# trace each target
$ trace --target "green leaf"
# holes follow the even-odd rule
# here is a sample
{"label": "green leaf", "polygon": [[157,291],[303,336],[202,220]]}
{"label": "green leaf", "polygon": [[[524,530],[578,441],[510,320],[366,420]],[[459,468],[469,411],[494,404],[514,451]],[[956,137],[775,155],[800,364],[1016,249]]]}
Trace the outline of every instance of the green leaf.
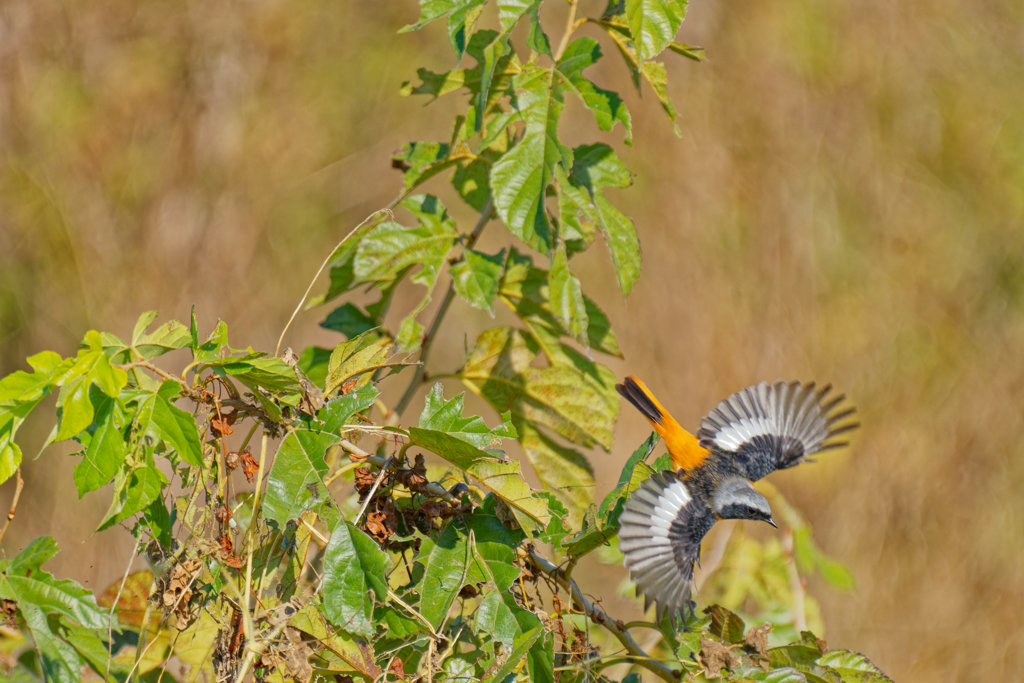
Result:
{"label": "green leaf", "polygon": [[11,477],[20,465],[22,460],[22,452],[14,440],[18,429],[28,415],[51,390],[55,383],[55,377],[62,365],[60,357],[52,352],[44,352],[28,359],[35,371],[31,374],[23,371],[16,371],[0,380],[0,483]]}
{"label": "green leaf", "polygon": [[408,192],[422,183],[458,162],[464,155],[449,160],[450,145],[436,142],[410,142],[399,148],[392,156],[393,166],[403,169],[403,194]]}
{"label": "green leaf", "polygon": [[669,45],[669,49],[677,54],[697,62],[702,62],[706,60],[706,52],[704,48],[693,46],[678,42],[674,42]]}
{"label": "green leaf", "polygon": [[333,629],[329,629],[316,602],[307,605],[293,616],[289,622],[290,626],[310,635],[326,649],[320,653],[328,662],[331,671],[352,672],[361,674],[371,681],[380,676],[382,670],[375,664],[373,648],[366,643],[355,639],[349,634],[342,631],[332,633]]}
{"label": "green leaf", "polygon": [[105,628],[107,624],[107,613],[98,606],[92,592],[85,589],[73,580],[59,580],[41,569],[41,565],[57,554],[57,546],[52,537],[42,537],[36,539],[15,558],[11,560],[6,572],[0,575],[0,597],[18,602],[21,608],[32,605],[47,613],[61,614],[81,625],[91,628]]}
{"label": "green leaf", "polygon": [[565,169],[572,166],[572,151],[559,141],[557,129],[559,117],[564,106],[559,90],[554,87],[553,70],[528,64],[514,82],[518,91],[513,100],[513,105],[525,123],[523,139],[492,166],[491,185],[497,212],[512,233],[527,244],[545,254],[550,252],[552,246],[551,231],[544,204],[546,189],[554,177],[555,166],[560,162]]}
{"label": "green leaf", "polygon": [[[210,334],[205,342],[200,345],[193,347],[193,356],[195,361],[203,361],[208,362],[220,359],[222,347],[226,347],[230,348],[228,342],[228,329],[226,323],[219,321],[216,327]],[[191,336],[193,344],[197,343],[198,338],[195,323],[194,309],[193,311],[192,328]]]}
{"label": "green leaf", "polygon": [[505,259],[505,250],[491,256],[467,248],[464,253],[464,259],[450,268],[455,291],[458,295],[478,309],[493,312],[494,300],[498,290]]}
{"label": "green leaf", "polygon": [[475,478],[486,488],[510,507],[521,527],[527,532],[543,530],[550,520],[546,502],[533,496],[530,487],[522,478],[519,462],[499,460],[492,455],[452,435],[437,431],[411,427],[409,433],[411,442],[433,452]]}
{"label": "green leaf", "polygon": [[[551,311],[548,286],[549,272],[534,267],[530,258],[513,249],[506,262],[506,268],[499,290],[499,296],[527,326],[537,342],[542,345],[551,362],[556,362],[560,351],[550,347],[546,340],[552,335],[569,334],[555,318]],[[588,323],[588,346],[592,349],[622,358],[622,354],[607,316],[584,294]]]}
{"label": "green leaf", "polygon": [[40,654],[43,671],[46,680],[61,683],[78,683],[81,679],[81,660],[74,648],[54,635],[49,626],[45,613],[38,607],[32,604],[23,604],[19,607],[32,634],[33,641]]}
{"label": "green leaf", "polygon": [[527,44],[528,48],[534,51],[548,56],[549,58],[553,56],[550,41],[548,37],[544,32],[541,25],[539,15],[539,9],[541,4],[541,0],[534,3],[532,11],[530,13],[530,29],[527,39]]}
{"label": "green leaf", "polygon": [[191,342],[190,330],[184,326],[181,322],[174,320],[166,322],[152,332],[146,332],[147,327],[159,316],[159,311],[151,311],[140,316],[132,335],[132,347],[144,358],[148,360],[178,349],[188,347]]}
{"label": "green leaf", "polygon": [[332,311],[325,320],[320,323],[320,327],[344,334],[348,339],[378,327],[378,323],[355,305],[350,302]]}
{"label": "green leaf", "polygon": [[387,574],[391,565],[389,558],[372,539],[348,521],[335,525],[324,555],[324,577],[323,581],[324,613],[328,620],[337,626],[356,635],[369,636],[374,633],[372,618],[375,599],[383,604],[387,596]]}
{"label": "green leaf", "polygon": [[605,186],[626,187],[631,183],[631,176],[625,165],[606,144],[596,144],[579,147],[574,150],[575,161],[571,174],[567,177],[559,169],[557,173],[559,196],[559,208],[563,221],[570,225],[579,225],[581,219],[595,224],[600,229],[611,254],[620,288],[627,297],[639,277],[641,266],[640,245],[633,222],[609,203],[600,188]]}
{"label": "green leaf", "polygon": [[506,438],[516,438],[517,432],[511,422],[507,413],[502,416],[503,422],[493,429],[489,428],[481,417],[477,416],[466,418],[462,416],[464,408],[464,393],[449,400],[444,399],[442,383],[437,382],[425,398],[425,404],[418,423],[419,427],[448,434],[483,450],[495,448]]}
{"label": "green leaf", "polygon": [[619,518],[630,495],[643,481],[653,474],[653,470],[644,463],[658,441],[657,434],[652,434],[628,459],[621,473],[616,487],[605,496],[599,508],[595,510],[593,522],[587,532],[578,534],[577,538],[565,542],[567,555],[578,558],[605,544],[616,535],[620,527]]}
{"label": "green leaf", "polygon": [[443,622],[463,585],[468,581],[471,557],[471,551],[467,536],[459,531],[456,525],[450,523],[434,543],[423,540],[416,561],[424,567],[424,574],[418,585],[420,596],[419,608],[423,617],[434,626],[435,630],[443,626]]}
{"label": "green leaf", "polygon": [[404,83],[400,93],[404,96],[415,94],[425,94],[432,95],[436,98],[456,91],[466,85],[467,75],[466,70],[458,69],[443,73],[436,73],[424,68],[417,69],[417,75],[422,80],[419,86],[414,87],[408,82]]}
{"label": "green leaf", "polygon": [[418,228],[406,228],[394,222],[385,222],[366,235],[360,242],[357,252],[354,273],[359,282],[388,282],[396,280],[414,265],[421,265],[419,272],[411,278],[413,282],[425,286],[427,291],[421,302],[403,322],[405,335],[399,347],[409,352],[419,347],[412,323],[415,317],[430,302],[430,295],[457,235],[455,224],[448,216],[443,204],[435,197],[428,195],[415,195],[404,199],[401,205],[420,219]]}
{"label": "green leaf", "polygon": [[887,676],[876,666],[862,654],[846,650],[831,650],[820,657],[816,662],[820,665],[825,666],[839,673],[845,683],[892,683],[892,679]]}
{"label": "green leaf", "polygon": [[147,450],[144,463],[132,469],[115,488],[115,494],[111,505],[103,520],[96,530],[100,531],[129,518],[149,507],[152,503],[160,498],[163,488],[167,485],[168,481],[164,474],[154,465],[151,451]]}
{"label": "green leaf", "polygon": [[102,338],[98,332],[92,330],[86,334],[83,344],[72,366],[57,382],[63,384],[58,400],[58,426],[54,441],[61,441],[75,437],[93,422],[94,410],[89,395],[89,388],[93,383],[109,396],[116,398],[127,383],[127,375],[125,371],[111,365],[109,356],[104,352]]}
{"label": "green leaf", "polygon": [[472,353],[458,376],[474,391],[482,396],[500,413],[511,411],[514,418],[520,417],[553,430],[576,444],[589,447],[597,443],[607,450],[613,443],[613,426],[618,414],[619,404],[614,388],[615,378],[608,369],[588,361],[583,356],[565,347],[558,349],[567,362],[544,368],[533,367],[533,362],[540,350],[539,345],[520,331],[510,328],[499,327],[488,330],[481,334]]}
{"label": "green leaf", "polygon": [[341,343],[332,352],[328,366],[324,395],[327,396],[333,393],[336,389],[345,387],[349,380],[356,378],[353,389],[359,389],[370,383],[372,378],[370,371],[387,367],[399,367],[412,363],[390,362],[391,342],[388,338],[374,336],[372,332],[368,332]]}
{"label": "green leaf", "polygon": [[535,643],[546,631],[541,625],[516,638],[512,651],[502,665],[497,669],[493,675],[486,679],[484,683],[498,683],[502,681],[518,667],[532,649]]}
{"label": "green leaf", "polygon": [[618,121],[625,129],[625,144],[632,145],[631,117],[623,101],[617,93],[599,88],[581,74],[584,70],[598,61],[602,56],[600,45],[591,37],[582,37],[571,42],[567,47],[557,65],[558,71],[572,87],[573,91],[580,97],[586,107],[591,110],[600,129],[604,131],[610,131]]}
{"label": "green leaf", "polygon": [[306,420],[307,426],[311,429],[336,434],[342,426],[348,424],[355,413],[363,411],[373,405],[380,392],[370,383],[329,400],[317,414],[315,418]]}
{"label": "green leaf", "polygon": [[328,467],[324,459],[326,450],[339,441],[339,435],[325,432],[297,429],[287,435],[281,443],[275,456],[268,478],[263,510],[266,519],[276,522],[280,530],[291,520],[298,518],[307,510],[315,510],[322,519],[337,519],[337,509],[324,482]]}
{"label": "green leaf", "polygon": [[781,668],[775,668],[767,672],[759,669],[753,669],[748,672],[744,672],[741,680],[746,681],[753,681],[769,683],[807,683],[807,677],[796,669],[791,667],[783,667]]}
{"label": "green leaf", "polygon": [[587,313],[579,280],[569,269],[565,245],[560,243],[555,251],[549,274],[549,290],[552,313],[566,331],[577,341],[586,347],[588,342],[587,332],[588,320]]}
{"label": "green leaf", "polygon": [[578,523],[583,511],[592,503],[596,484],[593,469],[582,454],[573,449],[564,447],[525,420],[519,420],[516,424],[520,443],[530,462],[543,488],[563,504],[571,514],[570,519],[572,524]]}
{"label": "green leaf", "polygon": [[668,94],[667,87],[667,76],[664,64],[657,62],[645,62],[641,68],[642,74],[654,91],[668,117],[672,123],[676,135],[681,137],[683,133],[676,122],[677,112]]}
{"label": "green leaf", "polygon": [[13,559],[9,563],[7,567],[7,573],[21,575],[27,575],[37,570],[60,551],[54,537],[44,536],[35,539],[27,546]]}
{"label": "green leaf", "polygon": [[420,0],[421,14],[419,21],[415,24],[404,27],[399,32],[404,32],[417,30],[437,19],[448,16],[448,37],[459,60],[465,51],[472,29],[482,10],[486,0]]}
{"label": "green leaf", "polygon": [[625,10],[631,32],[636,42],[639,60],[644,62],[656,56],[671,44],[685,17],[687,4],[686,0],[625,0]]}
{"label": "green leaf", "polygon": [[189,413],[174,406],[173,401],[180,395],[180,385],[168,379],[162,384],[157,392],[139,391],[132,400],[137,401],[136,419],[142,430],[143,434],[165,442],[175,451],[182,460],[193,466],[203,467],[201,442],[194,417]]}
{"label": "green leaf", "polygon": [[297,364],[298,368],[315,384],[320,387],[323,387],[327,374],[328,365],[332,350],[321,347],[311,346],[303,350]]}
{"label": "green leaf", "polygon": [[89,430],[89,436],[82,460],[74,469],[74,480],[80,496],[105,486],[113,477],[124,461],[127,454],[119,423],[123,416],[123,408],[118,400],[111,398],[100,392],[94,392],[93,400],[96,401],[94,422]]}

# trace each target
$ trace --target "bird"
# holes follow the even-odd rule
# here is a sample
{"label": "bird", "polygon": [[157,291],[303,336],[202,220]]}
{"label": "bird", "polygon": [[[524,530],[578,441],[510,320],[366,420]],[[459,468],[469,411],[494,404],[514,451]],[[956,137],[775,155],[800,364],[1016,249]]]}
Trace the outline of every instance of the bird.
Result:
{"label": "bird", "polygon": [[691,594],[694,566],[699,560],[701,541],[718,519],[761,520],[777,528],[769,503],[752,484],[774,471],[807,462],[810,455],[849,444],[839,437],[858,427],[854,407],[838,408],[846,396],[830,397],[831,384],[818,388],[815,382],[762,382],[732,394],[703,418],[696,436],[688,432],[668,413],[641,380],[630,375],[615,389],[639,410],[666,443],[674,470],[655,473],[634,489],[620,516],[619,547],[637,591],[645,599],[645,611],[654,603],[659,624],[667,613],[673,626],[681,614],[684,625],[688,607],[692,614]]}

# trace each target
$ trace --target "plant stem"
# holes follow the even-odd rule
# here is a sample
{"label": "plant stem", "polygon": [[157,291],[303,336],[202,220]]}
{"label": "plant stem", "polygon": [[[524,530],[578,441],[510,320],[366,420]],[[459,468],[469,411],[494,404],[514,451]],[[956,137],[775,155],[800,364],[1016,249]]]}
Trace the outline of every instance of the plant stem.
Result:
{"label": "plant stem", "polygon": [[[452,280],[432,323],[422,343],[419,361],[420,365],[424,370],[440,325],[450,306],[455,296],[454,281]],[[493,207],[493,196],[488,199],[478,221],[464,242],[464,249],[471,249],[479,238],[480,234],[492,216],[494,205]],[[416,390],[422,383],[425,376],[418,371],[413,377],[393,412],[398,415],[402,415],[415,394]]]}
{"label": "plant stem", "polygon": [[674,682],[680,679],[681,672],[671,669],[648,655],[632,637],[624,625],[607,614],[602,608],[592,604],[585,597],[574,580],[567,580],[563,571],[530,547],[529,556],[532,564],[543,573],[549,576],[561,587],[570,593],[573,603],[593,621],[602,626],[616,637],[632,657],[636,664],[645,668],[667,681]]}
{"label": "plant stem", "polygon": [[1,543],[9,527],[15,516],[17,507],[24,485],[24,481],[21,474],[20,466],[16,471],[17,480],[16,487],[11,506],[5,523],[2,530],[0,530],[0,541]]}
{"label": "plant stem", "polygon": [[570,4],[568,17],[565,31],[562,37],[558,48],[554,56],[555,63],[561,58],[576,27],[576,16],[578,0],[570,0]]}

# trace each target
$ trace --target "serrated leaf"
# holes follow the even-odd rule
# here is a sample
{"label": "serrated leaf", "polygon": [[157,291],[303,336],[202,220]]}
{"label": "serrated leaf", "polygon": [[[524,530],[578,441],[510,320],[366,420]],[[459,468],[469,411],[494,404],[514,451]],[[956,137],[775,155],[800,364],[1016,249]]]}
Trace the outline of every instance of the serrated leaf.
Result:
{"label": "serrated leaf", "polygon": [[555,251],[549,274],[549,288],[552,313],[566,331],[577,341],[586,347],[589,341],[587,335],[588,317],[579,280],[569,269],[565,245],[560,243]]}
{"label": "serrated leaf", "polygon": [[[542,345],[551,362],[557,362],[558,349],[552,349],[547,342],[547,337],[568,334],[551,313],[548,285],[548,272],[534,267],[531,259],[513,249],[506,261],[506,267],[498,295],[526,325],[538,343]],[[622,355],[608,317],[584,294],[588,323],[588,345],[591,349],[619,357]],[[540,328],[546,328],[549,332],[545,334]]]}
{"label": "serrated leaf", "polygon": [[203,466],[200,438],[194,417],[189,413],[176,407],[172,402],[180,395],[180,385],[173,381],[167,379],[156,392],[138,391],[127,402],[137,402],[138,406],[135,415],[135,419],[143,435],[148,436],[158,441],[162,440],[177,453],[179,457],[190,465],[199,467]]}
{"label": "serrated leaf", "polygon": [[125,371],[111,365],[109,356],[104,352],[102,338],[98,332],[90,331],[86,335],[81,348],[72,366],[59,381],[63,383],[58,400],[58,426],[54,441],[62,441],[74,437],[87,428],[92,422],[94,415],[94,410],[89,397],[89,387],[94,384],[109,396],[116,397],[127,383],[127,375]]}
{"label": "serrated leaf", "polygon": [[324,395],[328,396],[340,387],[345,389],[350,380],[355,379],[354,385],[346,390],[359,389],[369,384],[372,378],[370,371],[387,367],[399,367],[413,363],[391,362],[391,339],[374,336],[372,332],[368,332],[341,343],[333,350],[328,365]]}
{"label": "serrated leaf", "polygon": [[353,634],[367,636],[374,634],[372,618],[375,598],[382,603],[387,597],[387,574],[391,565],[388,557],[372,539],[348,521],[336,524],[324,554],[323,604],[324,614],[331,623]]}
{"label": "serrated leaf", "polygon": [[559,89],[554,87],[554,74],[552,70],[528,64],[514,82],[517,92],[512,102],[525,124],[523,136],[519,143],[494,164],[491,173],[491,183],[497,212],[511,232],[525,243],[543,253],[549,253],[552,247],[551,230],[544,206],[546,189],[552,180],[556,163],[570,169],[572,162],[572,151],[559,141],[557,129],[559,117],[564,107]]}
{"label": "serrated leaf", "polygon": [[87,447],[82,453],[84,459],[74,468],[74,481],[80,496],[103,487],[108,483],[123,463],[127,454],[123,435],[118,424],[124,410],[117,399],[111,398],[100,392],[94,392],[99,395],[92,398],[96,401],[94,422],[91,427]]}
{"label": "serrated leaf", "polygon": [[593,502],[595,482],[593,469],[581,453],[561,445],[524,420],[519,420],[516,424],[516,428],[519,433],[519,441],[544,489],[563,503],[570,514],[571,524],[577,524],[584,510]]}
{"label": "serrated leaf", "polygon": [[845,683],[893,683],[890,678],[862,654],[846,650],[831,650],[820,657],[816,662],[820,665],[825,666],[839,673]]}
{"label": "serrated leaf", "polygon": [[644,62],[656,56],[671,44],[685,17],[687,4],[686,0],[625,0],[625,12],[632,35],[635,39],[639,60]]}
{"label": "serrated leaf", "polygon": [[525,531],[542,530],[550,521],[546,501],[534,497],[529,486],[522,477],[519,462],[499,460],[492,455],[454,436],[442,432],[418,428],[410,428],[409,433],[411,442],[429,450],[468,473],[509,506]]}
{"label": "serrated leaf", "polygon": [[356,413],[367,409],[374,404],[379,392],[373,384],[366,384],[364,386],[328,400],[314,418],[307,418],[303,420],[310,429],[336,434],[342,426],[348,424]]}
{"label": "serrated leaf", "polygon": [[[603,145],[592,145],[577,149],[585,154],[584,162],[574,166],[573,173],[567,177],[559,168],[557,172],[560,216],[567,225],[579,225],[581,219],[595,224],[600,230],[610,251],[620,289],[628,296],[639,277],[641,266],[640,245],[633,222],[609,203],[600,189],[602,185],[629,185],[629,173],[610,149]],[[604,155],[604,159],[598,160],[598,155]]]}
{"label": "serrated leaf", "polygon": [[807,677],[802,673],[796,669],[791,667],[783,667],[781,668],[775,668],[769,671],[765,671],[758,669],[753,669],[748,672],[744,672],[741,680],[748,681],[746,680],[768,683],[807,683]]}
{"label": "serrated leaf", "polygon": [[569,362],[541,368],[531,366],[541,348],[533,339],[512,328],[497,327],[482,333],[459,376],[471,389],[482,396],[500,413],[507,411],[535,423],[549,428],[577,444],[588,447],[596,443],[609,450],[613,441],[613,426],[618,414],[619,403],[614,392],[614,376],[603,366],[588,362],[586,358],[568,348],[559,349]]}
{"label": "serrated leaf", "polygon": [[444,399],[442,383],[437,382],[425,398],[425,404],[420,416],[418,426],[422,428],[446,433],[470,444],[482,450],[498,447],[503,439],[516,438],[517,432],[511,422],[507,413],[502,416],[503,422],[493,429],[489,428],[481,417],[475,416],[467,418],[462,416],[464,408],[464,393],[449,400]]}
{"label": "serrated leaf", "polygon": [[323,387],[327,374],[328,365],[332,350],[321,347],[311,346],[303,350],[297,363],[298,368],[315,384],[319,387]]}
{"label": "serrated leaf", "polygon": [[597,62],[602,56],[600,45],[591,37],[582,37],[571,42],[567,47],[557,65],[558,71],[572,87],[573,91],[580,97],[586,107],[591,110],[600,129],[604,131],[611,131],[617,122],[622,124],[625,129],[625,144],[632,145],[631,117],[623,101],[617,93],[600,88],[582,75],[583,71]]}
{"label": "serrated leaf", "polygon": [[338,442],[340,438],[337,434],[301,429],[296,429],[286,436],[279,447],[268,477],[263,509],[266,519],[276,522],[279,529],[284,529],[288,522],[301,516],[303,512],[311,510],[326,519],[337,519],[337,509],[324,482],[328,467],[324,459],[326,449]]}
{"label": "serrated leaf", "polygon": [[421,80],[421,84],[414,87],[407,81],[399,93],[405,96],[416,94],[423,94],[432,95],[436,98],[455,91],[466,85],[467,75],[466,70],[457,69],[443,73],[436,73],[424,68],[419,68],[416,73]]}
{"label": "serrated leaf", "polygon": [[53,538],[48,536],[35,539],[17,556],[11,560],[4,573],[0,575],[0,597],[18,602],[21,608],[32,604],[46,613],[62,614],[77,623],[90,628],[106,628],[106,613],[100,609],[91,591],[87,590],[74,581],[69,579],[59,580],[40,568],[59,551]]}
{"label": "serrated leaf", "polygon": [[151,311],[140,316],[132,335],[132,347],[144,358],[148,360],[178,349],[188,347],[191,342],[190,330],[177,320],[172,320],[162,324],[155,330],[151,332],[146,332],[147,328],[159,315],[159,311]]}
{"label": "serrated leaf", "polygon": [[463,260],[450,267],[450,271],[456,293],[462,298],[478,309],[493,312],[494,299],[497,293],[505,258],[505,249],[501,250],[498,254],[491,256],[466,248]]}

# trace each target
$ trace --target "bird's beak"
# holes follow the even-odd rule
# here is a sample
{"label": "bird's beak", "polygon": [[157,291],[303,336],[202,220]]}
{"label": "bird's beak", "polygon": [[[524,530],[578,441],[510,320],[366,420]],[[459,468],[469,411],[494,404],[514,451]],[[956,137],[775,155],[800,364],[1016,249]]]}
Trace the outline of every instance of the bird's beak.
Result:
{"label": "bird's beak", "polygon": [[766,521],[775,528],[778,529],[778,527],[777,525],[772,518],[768,518],[770,519]]}

